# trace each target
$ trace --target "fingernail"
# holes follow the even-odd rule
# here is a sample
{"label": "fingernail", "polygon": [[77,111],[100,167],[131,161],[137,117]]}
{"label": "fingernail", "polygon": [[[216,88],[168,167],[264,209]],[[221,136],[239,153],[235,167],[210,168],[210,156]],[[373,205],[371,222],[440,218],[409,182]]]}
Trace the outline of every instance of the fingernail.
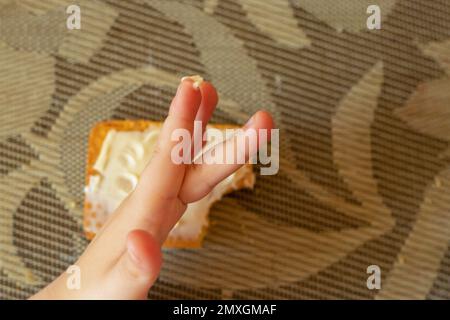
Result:
{"label": "fingernail", "polygon": [[251,126],[254,122],[254,116],[255,118],[254,114],[246,123],[243,128],[245,129]]}
{"label": "fingernail", "polygon": [[193,88],[196,90],[198,90],[204,80],[201,76],[197,75],[194,75],[190,76],[185,76],[181,78],[181,82],[183,82],[185,80],[189,79],[193,81]]}

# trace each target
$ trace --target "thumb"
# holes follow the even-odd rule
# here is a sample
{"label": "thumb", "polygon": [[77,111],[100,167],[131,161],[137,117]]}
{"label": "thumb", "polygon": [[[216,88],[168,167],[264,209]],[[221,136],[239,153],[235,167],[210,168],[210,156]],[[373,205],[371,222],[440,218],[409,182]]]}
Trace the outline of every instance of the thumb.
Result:
{"label": "thumb", "polygon": [[111,299],[146,299],[148,291],[158,277],[162,263],[162,257],[160,243],[150,234],[143,230],[133,230],[128,234],[126,242],[126,249],[115,264],[107,278],[107,282],[106,286]]}

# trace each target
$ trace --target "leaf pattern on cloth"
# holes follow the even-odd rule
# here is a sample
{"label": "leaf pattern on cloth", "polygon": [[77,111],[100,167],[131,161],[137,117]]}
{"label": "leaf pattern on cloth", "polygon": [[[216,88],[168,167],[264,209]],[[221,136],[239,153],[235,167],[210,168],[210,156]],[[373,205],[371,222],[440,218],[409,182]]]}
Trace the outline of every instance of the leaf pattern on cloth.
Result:
{"label": "leaf pattern on cloth", "polygon": [[13,228],[14,223],[13,214],[20,205],[21,202],[33,185],[38,184],[39,177],[33,176],[26,170],[21,171],[17,170],[12,172],[8,175],[0,178],[0,191],[2,195],[2,204],[0,207],[0,244],[0,269],[10,278],[23,285],[38,285],[43,284],[42,279],[35,274],[28,268],[27,268],[18,252],[18,248],[14,245]]}
{"label": "leaf pattern on cloth", "polygon": [[337,107],[336,113],[332,120],[333,157],[340,173],[356,197],[361,201],[362,205],[370,216],[371,223],[375,223],[375,221],[381,225],[389,226],[389,220],[384,220],[391,217],[389,209],[385,206],[378,192],[378,187],[373,175],[371,156],[371,125],[373,121],[378,99],[383,81],[383,64],[380,62],[373,66],[342,100]]}
{"label": "leaf pattern on cloth", "polygon": [[442,67],[446,73],[450,76],[450,39],[442,42],[431,42],[425,45],[419,45],[419,46],[425,54],[435,59]]}
{"label": "leaf pattern on cloth", "polygon": [[[153,6],[174,20],[181,22],[192,36],[195,42],[201,49],[200,59],[207,69],[213,83],[224,98],[229,100],[228,104],[219,101],[219,108],[223,108],[229,114],[236,117],[241,123],[245,123],[249,116],[262,106],[274,114],[276,122],[280,122],[280,115],[271,99],[263,78],[259,72],[256,61],[247,55],[243,41],[233,35],[227,27],[212,18],[207,14],[195,8],[189,7],[176,2],[156,0],[147,0],[148,4]],[[242,112],[243,106],[238,102],[248,100],[251,95],[251,104],[247,113]],[[204,27],[207,23],[209,32],[205,33]],[[210,37],[212,32],[215,37]],[[222,45],[226,43],[226,48]]]}
{"label": "leaf pattern on cloth", "polygon": [[[174,274],[170,268],[162,270],[160,277],[163,281],[175,278],[179,282],[193,287],[213,288],[220,287],[229,290],[239,290],[253,288],[262,288],[275,282],[279,285],[305,279],[345,257],[350,252],[366,241],[378,235],[381,230],[371,227],[353,228],[340,231],[313,232],[302,228],[286,226],[279,226],[275,228],[273,223],[261,218],[258,214],[245,210],[235,202],[227,201],[227,206],[220,202],[214,211],[214,218],[219,221],[232,220],[232,235],[241,241],[229,243],[221,234],[221,225],[212,225],[204,248],[188,255],[181,251],[166,251],[164,259],[168,265],[186,264],[182,274]],[[255,264],[267,266],[264,268],[255,268]],[[344,233],[346,240],[339,240]],[[228,268],[221,268],[225,263]],[[307,265],[303,265],[304,261],[308,261]],[[272,241],[266,241],[268,236]],[[280,233],[286,236],[279,237]]]}
{"label": "leaf pattern on cloth", "polygon": [[[54,71],[54,58],[44,54],[16,50],[0,40],[0,75],[0,105],[2,109],[0,116],[0,137],[5,138],[16,136],[24,138],[23,134],[28,131],[36,119],[44,113],[50,105],[55,82]],[[13,214],[32,184],[38,180],[35,170],[28,171],[30,164],[37,160],[37,156],[30,159],[30,163],[19,166],[0,178],[0,191],[2,198],[0,209],[0,233],[1,237],[0,256],[0,269],[12,279],[21,283],[29,285],[37,285],[41,283],[41,279],[25,266],[13,243]],[[25,144],[35,151],[32,145],[24,139]]]}
{"label": "leaf pattern on cloth", "polygon": [[91,57],[102,45],[106,35],[118,15],[117,11],[116,11],[106,4],[90,0],[78,1],[81,8],[83,17],[82,20],[81,30],[70,30],[62,45],[59,49],[59,54],[64,57],[77,62],[88,62]]}
{"label": "leaf pattern on cloth", "polygon": [[5,139],[0,139],[0,149],[2,152],[2,161],[0,161],[0,176],[7,175],[8,173],[21,168],[21,166],[29,164],[31,159],[36,159],[37,155],[31,147],[24,140],[20,135],[16,136],[12,136]]}
{"label": "leaf pattern on cloth", "polygon": [[[400,259],[399,258],[395,264],[377,297],[380,299],[424,299],[431,288],[441,262],[450,242],[450,199],[450,167],[439,173],[434,180],[425,190],[424,199],[419,209],[417,220],[402,249],[399,255]],[[410,284],[407,291],[403,290],[405,282]]]}
{"label": "leaf pattern on cloth", "polygon": [[[49,22],[47,17],[51,14],[58,16],[58,24],[56,27],[49,29],[50,34],[58,33],[63,36],[63,40],[58,47],[58,54],[66,58],[81,63],[87,63],[93,54],[101,47],[107,33],[118,15],[117,11],[107,4],[102,2],[89,0],[80,0],[75,3],[69,0],[42,0],[38,1],[30,0],[19,0],[18,5],[33,14],[35,20],[42,21],[41,26]],[[66,7],[74,4],[79,5],[81,14],[81,30],[68,30],[66,26],[66,20],[69,15],[66,12]],[[43,39],[48,38],[48,34],[40,31],[38,38]]]}
{"label": "leaf pattern on cloth", "polygon": [[[399,117],[415,130],[421,133],[446,141],[450,141],[450,90],[448,89],[450,86],[450,39],[442,42],[431,42],[425,45],[418,44],[422,51],[437,61],[446,73],[447,77],[427,82],[420,84],[408,101],[405,106],[395,110],[395,114]],[[449,148],[442,153],[440,157],[444,157],[450,153],[450,144]]]}
{"label": "leaf pattern on cloth", "polygon": [[411,97],[405,106],[396,110],[395,113],[412,128],[420,132],[442,140],[450,141],[450,77],[420,84],[416,91]]}
{"label": "leaf pattern on cloth", "polygon": [[306,10],[338,31],[342,31],[357,32],[364,29],[367,30],[366,22],[369,15],[366,13],[369,6],[373,4],[380,5],[382,24],[393,8],[397,0],[379,0],[375,2],[370,0],[341,0],[337,1],[321,0],[292,0],[292,3],[296,6]]}
{"label": "leaf pattern on cloth", "polygon": [[268,0],[264,1],[254,0],[239,0],[249,19],[259,30],[268,35],[274,40],[279,43],[294,48],[299,49],[310,46],[311,42],[302,29],[298,25],[297,21],[294,16],[292,8],[288,0]]}
{"label": "leaf pattern on cloth", "polygon": [[63,42],[66,35],[67,29],[63,22],[66,18],[65,11],[53,9],[40,15],[34,15],[16,2],[12,2],[2,8],[0,12],[0,39],[14,49],[32,51],[49,54],[56,53]]}
{"label": "leaf pattern on cloth", "polygon": [[0,137],[8,136],[20,133],[30,128],[34,121],[47,110],[52,100],[52,95],[54,88],[55,77],[54,72],[54,57],[39,54],[34,52],[18,51],[1,42],[0,43],[0,81],[0,106],[2,106],[2,111],[0,114]]}
{"label": "leaf pattern on cloth", "polygon": [[[377,296],[378,299],[425,299],[431,289],[442,260],[450,242],[450,190],[450,169],[448,166],[439,172],[426,188],[417,216],[415,224],[399,254],[396,262],[380,292]],[[395,110],[395,114],[415,130],[419,132],[441,140],[450,141],[450,81],[449,77],[422,83],[412,95],[404,107]],[[420,46],[423,52],[437,60],[450,76],[450,40],[439,43],[434,42]],[[450,146],[440,154],[441,158],[450,157]],[[403,289],[404,283],[410,283],[408,292]]]}

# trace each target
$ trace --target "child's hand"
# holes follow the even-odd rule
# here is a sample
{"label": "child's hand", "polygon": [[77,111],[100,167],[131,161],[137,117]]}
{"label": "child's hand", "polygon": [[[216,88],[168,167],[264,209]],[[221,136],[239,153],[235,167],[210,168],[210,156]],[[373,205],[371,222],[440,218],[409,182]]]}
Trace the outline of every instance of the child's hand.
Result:
{"label": "child's hand", "polygon": [[[158,276],[162,262],[161,246],[170,231],[185,211],[187,204],[199,200],[211,191],[215,185],[242,166],[238,164],[174,164],[171,159],[171,149],[177,142],[171,140],[171,133],[178,128],[185,128],[192,133],[194,120],[200,120],[206,125],[217,103],[218,97],[215,89],[209,82],[203,82],[199,90],[194,88],[190,78],[182,81],[171,104],[169,113],[161,131],[157,148],[151,161],[145,169],[135,190],[127,197],[87,248],[76,264],[81,269],[81,289],[70,291],[66,285],[68,274],[64,273],[32,298],[39,299],[143,299],[147,297],[148,291]],[[248,123],[245,128],[264,129],[271,129],[273,125],[272,118],[268,113],[260,111],[256,113]],[[224,143],[216,148],[226,148]]]}

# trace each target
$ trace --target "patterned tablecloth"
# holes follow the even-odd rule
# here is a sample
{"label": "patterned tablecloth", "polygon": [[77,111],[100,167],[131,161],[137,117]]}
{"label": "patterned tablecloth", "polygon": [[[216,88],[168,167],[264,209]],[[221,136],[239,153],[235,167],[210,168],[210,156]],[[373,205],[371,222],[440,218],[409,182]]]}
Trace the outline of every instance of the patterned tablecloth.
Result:
{"label": "patterned tablecloth", "polygon": [[[182,1],[144,0],[76,1],[81,9],[81,30],[66,29],[67,7],[73,2],[64,0],[0,0],[0,298],[27,298],[72,264],[88,244],[82,233],[82,206],[87,134],[94,122],[107,119],[163,119],[181,75],[200,74],[214,83],[222,97],[213,122],[242,124],[257,108],[271,110],[280,129],[280,170],[277,176],[257,176],[256,189],[229,195],[212,208],[210,229],[202,249],[164,251],[165,263],[159,279],[150,293],[149,298],[265,298],[284,299],[307,298],[450,298],[450,2],[446,0],[378,0],[382,15],[382,30],[367,30],[367,6],[374,1],[358,0],[212,0]],[[381,268],[382,290],[369,290],[366,285],[368,265],[377,265]]]}

